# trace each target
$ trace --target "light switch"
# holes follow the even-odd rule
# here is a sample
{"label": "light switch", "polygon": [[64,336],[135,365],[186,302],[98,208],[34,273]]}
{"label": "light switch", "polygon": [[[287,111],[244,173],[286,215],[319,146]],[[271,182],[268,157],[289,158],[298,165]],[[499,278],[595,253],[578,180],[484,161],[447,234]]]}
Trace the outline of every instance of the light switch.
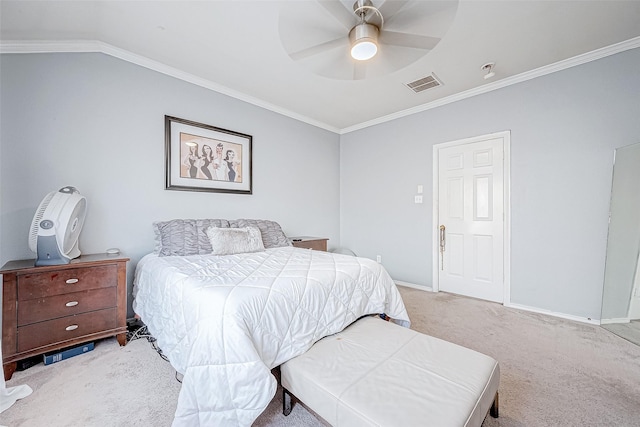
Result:
{"label": "light switch", "polygon": [[423,196],[421,195],[418,195],[414,196],[414,201],[416,204],[420,204],[423,203]]}
{"label": "light switch", "polygon": [[423,185],[418,185],[417,188],[417,192],[418,194],[422,194],[423,192]]}

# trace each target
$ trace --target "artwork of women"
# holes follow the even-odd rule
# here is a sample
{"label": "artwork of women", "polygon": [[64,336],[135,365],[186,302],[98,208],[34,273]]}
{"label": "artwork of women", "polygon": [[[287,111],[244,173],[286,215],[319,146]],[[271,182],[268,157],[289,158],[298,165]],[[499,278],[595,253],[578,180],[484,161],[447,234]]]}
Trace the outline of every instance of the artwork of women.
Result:
{"label": "artwork of women", "polygon": [[198,169],[200,162],[200,158],[198,154],[198,143],[192,142],[187,144],[189,148],[188,154],[184,158],[182,164],[188,167],[189,177],[193,178],[197,178]]}
{"label": "artwork of women", "polygon": [[211,147],[208,145],[203,145],[202,150],[202,158],[201,156],[202,163],[200,167],[201,171],[207,179],[212,180],[212,173],[213,165],[212,167],[213,159],[213,153]]}
{"label": "artwork of women", "polygon": [[221,181],[228,181],[228,169],[227,164],[223,158],[223,144],[219,142],[216,146],[216,151],[213,162],[213,179]]}
{"label": "artwork of women", "polygon": [[228,169],[228,181],[232,182],[236,182],[237,173],[237,169],[239,162],[235,160],[235,152],[232,150],[227,150],[225,159],[224,159],[227,165]]}

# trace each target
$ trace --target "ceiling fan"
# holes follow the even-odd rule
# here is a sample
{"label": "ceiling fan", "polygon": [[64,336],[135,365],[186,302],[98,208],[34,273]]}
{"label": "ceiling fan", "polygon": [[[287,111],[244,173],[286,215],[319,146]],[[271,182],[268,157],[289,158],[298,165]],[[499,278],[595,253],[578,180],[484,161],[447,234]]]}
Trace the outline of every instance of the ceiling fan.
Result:
{"label": "ceiling fan", "polygon": [[403,68],[421,58],[436,46],[452,24],[458,5],[458,0],[431,1],[419,0],[385,0],[377,7],[371,0],[328,0],[318,0],[314,2],[286,2],[280,14],[280,36],[286,52],[294,60],[316,74],[335,79],[357,80],[382,76]]}

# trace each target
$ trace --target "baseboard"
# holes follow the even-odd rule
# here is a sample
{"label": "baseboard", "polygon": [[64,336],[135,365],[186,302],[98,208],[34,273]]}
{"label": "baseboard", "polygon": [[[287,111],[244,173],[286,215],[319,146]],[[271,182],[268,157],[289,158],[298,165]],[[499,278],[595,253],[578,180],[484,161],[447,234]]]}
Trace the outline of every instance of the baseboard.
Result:
{"label": "baseboard", "polygon": [[407,287],[424,291],[433,292],[433,288],[431,287],[419,285],[407,282],[400,281],[398,280],[394,280],[395,284],[400,286]]}
{"label": "baseboard", "polygon": [[[604,324],[604,320],[594,319],[571,315],[533,307],[518,304],[508,303],[502,304],[506,307],[542,314],[565,319],[575,321],[596,325]],[[428,292],[433,292],[433,287],[424,286],[398,280],[394,280],[396,285],[420,290]],[[609,322],[612,323],[623,323],[621,318],[619,322]],[[615,321],[619,319],[611,319]],[[625,322],[629,322],[628,318]]]}
{"label": "baseboard", "polygon": [[630,323],[631,319],[629,318],[612,318],[610,319],[601,319],[600,322],[601,325],[610,324],[617,324]]}
{"label": "baseboard", "polygon": [[598,319],[587,318],[563,313],[555,312],[548,310],[533,307],[517,304],[509,303],[505,303],[504,306],[507,307],[542,314],[565,319],[585,323],[596,325],[600,325],[600,320]]}

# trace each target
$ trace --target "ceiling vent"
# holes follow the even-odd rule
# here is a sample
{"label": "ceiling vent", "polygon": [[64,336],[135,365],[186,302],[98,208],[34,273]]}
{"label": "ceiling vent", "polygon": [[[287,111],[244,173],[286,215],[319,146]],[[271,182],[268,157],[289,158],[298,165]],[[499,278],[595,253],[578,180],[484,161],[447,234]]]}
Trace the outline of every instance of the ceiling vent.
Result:
{"label": "ceiling vent", "polygon": [[428,76],[414,81],[406,84],[408,88],[417,93],[433,88],[438,87],[443,85],[438,78],[433,73]]}

